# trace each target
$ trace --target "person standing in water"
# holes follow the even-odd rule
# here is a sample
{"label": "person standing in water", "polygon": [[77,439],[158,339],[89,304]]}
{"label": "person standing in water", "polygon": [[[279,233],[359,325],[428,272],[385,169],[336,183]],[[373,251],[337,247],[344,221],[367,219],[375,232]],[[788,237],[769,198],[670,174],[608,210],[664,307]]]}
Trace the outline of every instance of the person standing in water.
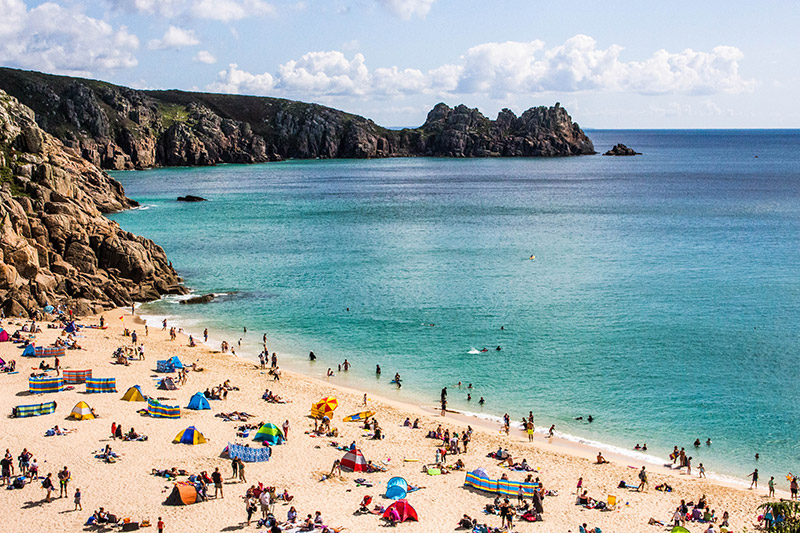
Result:
{"label": "person standing in water", "polygon": [[758,469],[754,469],[754,471],[750,474],[751,480],[751,482],[750,489],[757,488],[758,480]]}

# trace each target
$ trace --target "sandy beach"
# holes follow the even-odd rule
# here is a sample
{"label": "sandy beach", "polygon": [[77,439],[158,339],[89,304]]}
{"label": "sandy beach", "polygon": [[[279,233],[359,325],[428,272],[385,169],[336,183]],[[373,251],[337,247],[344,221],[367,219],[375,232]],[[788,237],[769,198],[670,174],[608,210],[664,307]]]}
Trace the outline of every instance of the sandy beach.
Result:
{"label": "sandy beach", "polygon": [[[607,532],[665,532],[666,527],[648,524],[650,517],[667,523],[681,500],[696,501],[703,493],[719,518],[727,510],[732,531],[753,530],[758,505],[766,501],[766,476],[758,490],[747,490],[692,476],[664,468],[649,468],[649,489],[644,492],[617,488],[621,479],[636,486],[639,467],[628,458],[605,455],[610,464],[593,464],[596,451],[540,435],[531,444],[520,431],[505,435],[487,423],[457,415],[440,416],[422,408],[369,395],[368,409],[375,411],[386,438],[372,441],[359,424],[342,422],[342,417],[364,410],[362,392],[283,370],[279,382],[254,362],[228,354],[217,353],[204,346],[190,347],[184,334],[172,342],[160,324],[150,324],[147,337],[142,322],[127,309],[105,312],[108,329],[82,329],[78,340],[83,350],[68,350],[61,363],[63,369],[91,369],[94,378],[116,377],[117,393],[87,395],[84,384],[59,393],[32,395],[28,392],[28,376],[42,359],[21,357],[21,350],[12,343],[0,343],[0,358],[16,360],[18,373],[0,375],[0,408],[8,416],[14,406],[57,401],[55,414],[19,419],[3,418],[2,447],[10,449],[16,469],[18,455],[26,447],[40,464],[39,475],[55,474],[67,465],[72,475],[68,496],[47,503],[40,481],[1,494],[8,512],[1,527],[5,532],[42,527],[50,531],[80,531],[90,514],[101,506],[120,517],[155,522],[162,516],[168,531],[210,531],[265,530],[254,523],[247,527],[243,496],[249,485],[262,483],[295,496],[289,504],[277,503],[274,514],[282,522],[293,505],[301,518],[320,510],[326,526],[358,532],[381,531],[386,522],[371,514],[355,515],[362,497],[372,495],[375,504],[388,506],[391,502],[382,496],[390,477],[401,476],[421,489],[408,496],[420,519],[399,524],[398,529],[417,532],[454,531],[463,513],[491,526],[500,526],[500,517],[481,512],[495,496],[464,488],[465,471],[431,477],[422,471],[423,464],[434,462],[439,441],[424,437],[439,425],[461,434],[469,423],[474,430],[468,453],[448,456],[448,465],[461,458],[469,471],[482,466],[496,480],[506,473],[511,480],[522,481],[528,473],[507,470],[486,455],[502,446],[517,460],[526,459],[547,489],[559,495],[544,497],[544,521],[531,523],[515,521],[514,531],[576,532],[583,522]],[[248,423],[271,422],[278,426],[288,419],[290,426],[287,443],[273,447],[270,461],[246,464],[247,484],[231,479],[230,459],[221,454],[227,443],[260,444],[235,436],[240,422],[225,422],[217,413],[243,411],[253,415]],[[194,474],[219,467],[225,478],[224,498],[178,507],[164,505],[173,483],[150,472],[174,467]],[[345,446],[354,441],[367,460],[387,465],[387,472],[368,474],[356,472],[321,480],[345,453],[329,445],[333,441]],[[156,360],[177,356],[186,364],[198,363],[203,372],[189,372],[187,384],[176,391],[157,390]],[[140,385],[144,394],[181,407],[180,420],[157,419],[136,413],[145,403],[120,401],[123,394],[132,385]],[[315,422],[307,416],[312,402],[333,395],[340,402],[331,425],[339,430],[336,438],[309,436]],[[124,326],[135,330],[144,346],[145,361],[131,361],[129,366],[111,364],[113,350],[132,343],[122,334]],[[222,401],[210,401],[211,411],[184,410],[193,394],[221,384],[227,379],[237,388]],[[621,502],[613,512],[576,506],[576,483],[581,476],[590,496],[603,501],[614,494]],[[177,433],[193,424],[209,441],[195,446],[172,443]],[[149,437],[145,442],[122,442],[109,436],[112,422]],[[85,401],[99,414],[95,420],[66,420],[75,403]],[[37,346],[50,345],[62,330],[44,328],[36,337]],[[94,456],[108,444],[121,456],[117,463],[108,463]],[[291,403],[271,404],[260,399],[266,388]],[[71,430],[67,435],[45,437],[45,432],[56,425]],[[81,488],[83,511],[74,511],[73,492]],[[421,430],[402,427],[405,419],[420,419]],[[5,319],[2,324],[11,334],[23,323]],[[667,494],[653,489],[665,481],[675,489]],[[687,523],[692,532],[705,531],[708,525]],[[355,479],[364,477],[373,487],[357,486]],[[78,323],[98,324],[98,317],[88,317]]]}

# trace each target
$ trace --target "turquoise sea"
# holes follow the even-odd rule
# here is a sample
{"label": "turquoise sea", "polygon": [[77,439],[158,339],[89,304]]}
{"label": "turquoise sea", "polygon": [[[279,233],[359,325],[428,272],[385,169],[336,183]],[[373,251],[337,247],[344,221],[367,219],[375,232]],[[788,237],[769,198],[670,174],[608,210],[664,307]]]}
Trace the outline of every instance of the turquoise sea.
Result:
{"label": "turquoise sea", "polygon": [[[559,432],[627,450],[644,441],[661,463],[674,445],[683,446],[709,470],[743,479],[754,468],[781,481],[800,466],[800,131],[603,131],[588,132],[599,151],[621,141],[645,154],[634,158],[585,157],[550,159],[411,159],[311,161],[113,173],[142,208],[114,215],[123,228],[159,242],[190,287],[197,293],[226,293],[211,305],[185,306],[170,298],[141,306],[142,314],[164,316],[198,334],[207,326],[214,342],[243,340],[241,352],[257,354],[263,332],[283,365],[320,377],[347,358],[354,367],[334,381],[425,405],[436,405],[440,389],[448,384],[450,407],[489,417],[509,413],[514,421],[533,410],[539,429],[554,423]],[[176,203],[176,196],[197,194],[211,201],[193,204]],[[458,381],[475,384],[471,403],[455,385]],[[401,391],[388,383],[396,371],[404,378]],[[714,445],[695,450],[691,443],[711,437]],[[309,349],[319,356],[314,364],[307,362]],[[574,420],[592,414],[594,423]]]}

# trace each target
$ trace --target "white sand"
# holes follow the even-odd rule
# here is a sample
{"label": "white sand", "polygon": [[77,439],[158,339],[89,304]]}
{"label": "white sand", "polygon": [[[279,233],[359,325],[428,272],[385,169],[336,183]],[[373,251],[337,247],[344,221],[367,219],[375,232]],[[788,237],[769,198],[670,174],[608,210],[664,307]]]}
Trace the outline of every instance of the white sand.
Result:
{"label": "white sand", "polygon": [[[82,351],[68,351],[62,362],[63,368],[92,369],[94,377],[117,377],[117,394],[85,394],[83,385],[56,394],[28,395],[27,378],[40,359],[20,358],[20,350],[10,343],[0,343],[0,357],[17,360],[18,375],[0,375],[0,409],[9,415],[13,406],[57,400],[56,414],[22,419],[3,418],[1,447],[10,449],[15,461],[24,446],[38,459],[42,476],[68,466],[73,475],[69,496],[46,504],[40,483],[0,493],[6,510],[1,531],[39,530],[78,531],[91,513],[101,506],[123,518],[156,520],[163,515],[168,531],[214,531],[257,530],[255,524],[244,526],[246,514],[242,497],[249,484],[261,482],[290,490],[300,517],[321,510],[326,524],[357,532],[381,531],[385,524],[374,515],[353,515],[362,497],[368,493],[385,506],[392,502],[381,497],[389,478],[402,475],[412,484],[426,487],[407,498],[420,515],[420,523],[406,522],[397,528],[417,532],[453,531],[463,512],[493,526],[500,526],[500,518],[480,512],[493,497],[463,488],[464,473],[430,476],[421,472],[421,462],[404,462],[404,458],[433,463],[438,442],[423,436],[439,424],[460,432],[468,422],[476,429],[468,453],[460,455],[469,470],[484,466],[495,478],[507,473],[512,480],[524,480],[525,473],[505,471],[485,455],[501,446],[537,467],[545,488],[558,491],[560,496],[544,498],[544,523],[517,523],[516,531],[575,532],[582,522],[601,527],[604,533],[662,531],[667,528],[646,525],[650,516],[667,522],[681,498],[694,501],[705,492],[718,517],[727,509],[735,532],[753,526],[757,506],[765,501],[766,488],[750,491],[655,468],[650,477],[650,491],[642,493],[616,488],[621,478],[637,484],[637,470],[628,467],[632,460],[605,455],[613,464],[592,465],[595,452],[571,443],[544,440],[540,435],[532,445],[519,433],[507,436],[460,416],[442,418],[417,407],[370,396],[369,408],[375,411],[387,437],[381,441],[367,440],[359,425],[342,423],[342,417],[362,410],[362,393],[286,371],[278,383],[252,363],[233,356],[213,353],[204,347],[189,348],[183,335],[174,343],[153,323],[147,338],[140,323],[135,326],[148,360],[125,366],[110,364],[112,350],[131,341],[122,335],[121,314],[129,327],[135,325],[129,309],[104,313],[109,330],[83,330]],[[291,425],[288,443],[274,447],[270,462],[246,464],[247,484],[226,480],[225,498],[183,507],[162,506],[172,484],[150,474],[151,469],[177,467],[194,473],[219,466],[226,479],[231,476],[230,461],[220,455],[227,442],[247,442],[235,437],[237,424],[213,416],[221,411],[244,411],[256,415],[250,422],[269,421],[279,426],[288,419]],[[119,400],[127,388],[138,383],[146,395],[169,398],[164,404],[186,406],[191,395],[227,380],[242,390],[229,393],[226,401],[211,401],[212,411],[182,410],[181,420],[154,419],[136,413],[146,404]],[[333,439],[346,446],[354,439],[368,460],[389,462],[389,472],[377,474],[345,473],[341,479],[319,480],[344,453],[327,445]],[[156,391],[155,361],[177,355],[186,363],[198,362],[206,371],[191,374],[187,386],[177,391]],[[333,424],[341,432],[337,439],[313,438],[304,433],[314,426],[307,416],[311,401],[334,394],[340,403]],[[593,498],[603,499],[614,493],[624,503],[615,511],[588,510],[575,505],[575,484],[580,475]],[[120,442],[109,439],[112,421],[150,436],[147,442]],[[198,446],[171,444],[176,433],[194,424],[210,441]],[[65,420],[74,405],[82,399],[95,409],[101,418],[79,422]],[[123,458],[110,465],[94,458],[94,452],[109,443]],[[285,405],[268,404],[260,399],[265,387],[293,402]],[[67,436],[44,437],[45,430],[57,425],[75,430]],[[72,493],[77,486],[83,491],[83,511],[73,511]],[[49,344],[61,330],[46,330],[37,336],[37,345]],[[421,418],[422,431],[401,427],[405,417]],[[677,490],[666,494],[652,489],[665,480]],[[283,521],[290,506],[277,504],[276,516]],[[374,487],[357,487],[353,479],[366,477]],[[689,525],[690,531],[706,531],[702,524]],[[13,320],[3,323],[13,333]]]}

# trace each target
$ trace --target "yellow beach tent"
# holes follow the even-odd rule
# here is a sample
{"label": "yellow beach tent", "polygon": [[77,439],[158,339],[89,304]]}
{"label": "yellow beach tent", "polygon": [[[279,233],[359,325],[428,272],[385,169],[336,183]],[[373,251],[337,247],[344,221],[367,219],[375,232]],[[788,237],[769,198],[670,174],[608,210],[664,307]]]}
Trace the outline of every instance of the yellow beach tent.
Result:
{"label": "yellow beach tent", "polygon": [[190,426],[176,435],[175,440],[174,438],[173,443],[179,443],[193,445],[201,444],[207,442],[207,440],[194,426]]}
{"label": "yellow beach tent", "polygon": [[137,385],[133,385],[135,386],[130,387],[122,398],[123,401],[140,401],[142,402],[147,401],[142,393],[140,387]]}
{"label": "yellow beach tent", "polygon": [[76,420],[84,420],[93,419],[96,417],[92,414],[90,406],[83,401],[78,402],[70,413],[69,418],[72,418]]}

